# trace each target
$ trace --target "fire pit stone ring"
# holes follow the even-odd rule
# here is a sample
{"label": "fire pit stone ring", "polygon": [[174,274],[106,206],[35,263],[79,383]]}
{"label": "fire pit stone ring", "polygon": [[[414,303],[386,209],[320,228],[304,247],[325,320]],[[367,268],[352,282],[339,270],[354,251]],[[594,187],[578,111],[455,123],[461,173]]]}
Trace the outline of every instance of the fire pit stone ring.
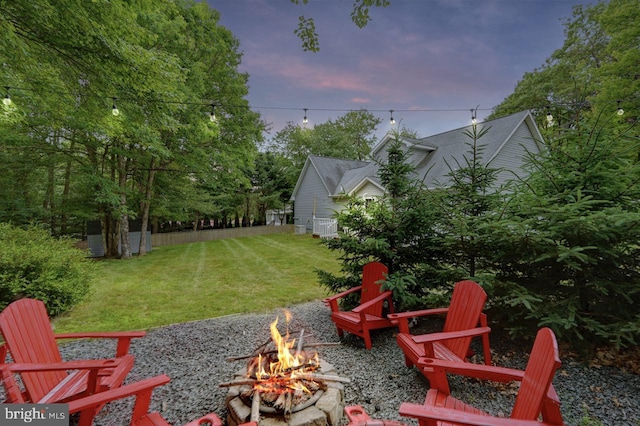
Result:
{"label": "fire pit stone ring", "polygon": [[[327,389],[318,391],[309,399],[298,406],[292,407],[291,413],[286,414],[278,411],[271,407],[260,406],[260,421],[257,423],[261,426],[338,426],[343,418],[344,404],[344,384],[339,382],[326,382]],[[251,403],[247,404],[241,397],[242,393],[251,388],[248,384],[230,387],[226,399],[226,406],[228,410],[227,422],[228,426],[236,426],[250,421],[251,413]],[[320,366],[317,371],[324,375],[335,375],[335,370],[333,366],[320,358]],[[247,372],[245,368],[234,375],[237,380],[246,377]]]}

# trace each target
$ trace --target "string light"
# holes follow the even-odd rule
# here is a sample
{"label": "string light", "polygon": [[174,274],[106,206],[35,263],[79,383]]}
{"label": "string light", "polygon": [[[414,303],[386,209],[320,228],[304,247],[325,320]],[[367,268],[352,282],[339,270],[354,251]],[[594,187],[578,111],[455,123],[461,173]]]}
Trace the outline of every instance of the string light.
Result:
{"label": "string light", "polygon": [[5,86],[6,92],[6,94],[3,100],[3,104],[6,106],[12,105],[10,104],[12,103],[11,98],[9,92],[10,87],[9,86]]}
{"label": "string light", "polygon": [[211,111],[209,117],[211,122],[216,122],[217,120],[215,113],[215,104],[211,104]]}
{"label": "string light", "polygon": [[479,105],[474,109],[470,109],[471,115],[471,121],[472,125],[476,125],[477,123],[477,111],[479,107]]}
{"label": "string light", "polygon": [[[299,108],[290,107],[259,106],[246,104],[238,105],[223,105],[209,104],[202,102],[176,101],[159,100],[155,99],[110,97],[113,101],[112,108],[112,115],[119,116],[120,112],[117,106],[117,100],[127,99],[132,102],[147,103],[157,103],[187,105],[211,106],[211,112],[209,116],[211,121],[216,121],[215,106],[221,106],[232,109],[241,108],[256,110],[299,110]],[[390,112],[390,122],[393,126],[396,122],[393,116],[393,112],[409,112],[413,113],[426,112],[462,112],[466,109],[454,108],[438,108],[389,110],[361,108],[360,109],[322,108],[313,108],[314,111],[342,112],[346,113],[351,112],[364,111],[370,113],[378,113],[386,111]],[[33,89],[4,86],[6,91],[2,103],[6,106],[13,104],[9,91],[12,90],[22,90],[33,91]],[[471,109],[471,114],[472,124],[477,124],[478,121],[477,116],[477,111],[493,111],[493,108],[479,108],[479,104],[475,109]],[[553,126],[556,124],[550,110],[550,106],[547,106],[546,120],[549,127]],[[622,100],[617,100],[618,105],[616,111],[617,116],[622,116],[625,112],[621,106]],[[304,113],[303,124],[308,123],[308,119],[307,114],[310,108],[303,108]],[[554,104],[561,106],[564,104]]]}
{"label": "string light", "polygon": [[117,107],[116,102],[117,98],[115,97],[113,97],[112,100],[113,100],[112,109],[112,114],[115,116],[119,116],[120,113]]}

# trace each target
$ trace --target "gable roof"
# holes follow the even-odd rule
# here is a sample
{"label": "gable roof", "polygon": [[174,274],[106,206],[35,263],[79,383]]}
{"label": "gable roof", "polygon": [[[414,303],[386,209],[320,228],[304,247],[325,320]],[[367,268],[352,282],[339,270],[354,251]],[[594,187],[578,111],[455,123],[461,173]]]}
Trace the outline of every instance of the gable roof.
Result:
{"label": "gable roof", "polygon": [[[417,177],[429,186],[448,180],[447,175],[451,172],[449,167],[456,168],[456,161],[463,165],[471,147],[469,145],[473,140],[466,134],[472,131],[472,125],[464,127],[419,139],[403,139],[403,144],[409,148],[424,150],[430,152],[428,160],[415,164]],[[477,141],[482,150],[481,162],[487,165],[493,160],[522,123],[526,124],[538,145],[543,140],[530,112],[526,110],[500,118],[476,124],[478,133],[483,129],[491,129]],[[372,151],[372,157],[382,154],[386,145],[393,140],[393,136],[388,134],[381,141]]]}
{"label": "gable roof", "polygon": [[379,167],[377,163],[373,162],[369,162],[366,166],[349,170],[344,173],[338,187],[339,191],[333,194],[337,195],[341,193],[351,194],[355,190],[363,185],[368,181],[382,189],[384,192],[384,188],[379,179],[378,172]]}
{"label": "gable roof", "polygon": [[[379,178],[379,160],[383,160],[382,155],[386,152],[385,148],[395,137],[388,133],[372,150],[370,156],[377,161],[358,161],[316,156],[309,156],[305,164],[290,198],[295,201],[295,196],[308,168],[313,166],[330,196],[336,197],[342,194],[351,194],[368,182],[370,182],[384,190]],[[472,125],[419,139],[401,138],[400,142],[408,149],[421,154],[416,157],[420,160],[414,164],[417,177],[429,186],[446,181],[450,172],[450,167],[455,168],[458,162],[463,165],[470,149],[469,145],[472,141],[467,134],[472,131]],[[541,145],[542,137],[530,112],[526,110],[503,117],[476,124],[478,132],[486,128],[491,128],[477,143],[483,148],[481,160],[484,164],[489,164],[524,122],[527,126],[536,144]]]}
{"label": "gable roof", "polygon": [[292,193],[291,199],[295,201],[295,196],[302,182],[302,178],[306,175],[307,169],[311,167],[315,170],[327,191],[328,195],[335,195],[346,191],[340,186],[341,182],[348,171],[366,168],[370,163],[368,162],[310,155],[306,160],[300,175]]}

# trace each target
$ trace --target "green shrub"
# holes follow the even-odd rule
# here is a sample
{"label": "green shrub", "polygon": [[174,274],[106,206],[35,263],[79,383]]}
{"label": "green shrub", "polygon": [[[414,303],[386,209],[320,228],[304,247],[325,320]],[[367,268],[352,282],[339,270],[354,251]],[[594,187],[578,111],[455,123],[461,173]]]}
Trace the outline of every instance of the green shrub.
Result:
{"label": "green shrub", "polygon": [[34,227],[23,229],[6,224],[0,224],[0,308],[4,309],[12,301],[25,297],[34,298],[44,302],[51,316],[67,311],[88,294],[96,265],[86,258],[86,253],[74,247],[71,239],[54,239],[46,231]]}

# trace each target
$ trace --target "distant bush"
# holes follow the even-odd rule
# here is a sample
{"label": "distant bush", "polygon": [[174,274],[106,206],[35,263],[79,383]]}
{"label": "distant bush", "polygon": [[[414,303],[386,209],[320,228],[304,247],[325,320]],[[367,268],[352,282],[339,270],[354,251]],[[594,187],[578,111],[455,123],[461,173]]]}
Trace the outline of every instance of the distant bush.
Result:
{"label": "distant bush", "polygon": [[86,258],[86,253],[74,247],[72,240],[66,238],[58,239],[52,237],[45,231],[34,227],[24,229],[0,223],[0,310],[13,301],[25,297],[34,298],[44,302],[51,316],[67,311],[87,295],[96,267],[94,263]]}

